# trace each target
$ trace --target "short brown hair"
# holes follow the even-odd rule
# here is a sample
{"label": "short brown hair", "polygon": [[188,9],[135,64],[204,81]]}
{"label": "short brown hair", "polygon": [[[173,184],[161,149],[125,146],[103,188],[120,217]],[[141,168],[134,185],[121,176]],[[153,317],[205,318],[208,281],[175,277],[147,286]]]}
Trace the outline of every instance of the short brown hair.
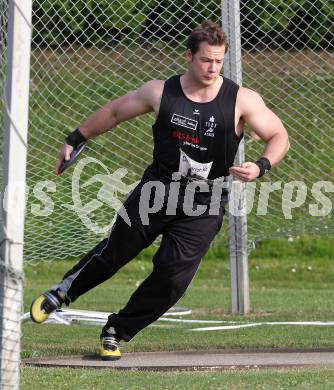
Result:
{"label": "short brown hair", "polygon": [[224,45],[225,47],[225,54],[228,49],[228,44],[227,37],[225,33],[219,25],[210,20],[206,20],[194,29],[190,34],[187,41],[187,49],[191,50],[192,54],[195,54],[199,49],[199,47],[202,42],[206,42],[210,45],[219,45],[217,46]]}

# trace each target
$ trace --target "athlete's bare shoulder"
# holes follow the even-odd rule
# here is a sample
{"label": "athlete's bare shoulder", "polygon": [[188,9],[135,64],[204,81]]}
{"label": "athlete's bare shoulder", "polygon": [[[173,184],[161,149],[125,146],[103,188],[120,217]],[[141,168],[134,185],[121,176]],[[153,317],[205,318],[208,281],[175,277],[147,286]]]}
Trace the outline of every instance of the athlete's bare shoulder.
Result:
{"label": "athlete's bare shoulder", "polygon": [[164,86],[164,81],[162,80],[151,80],[149,81],[144,83],[136,92],[137,93],[139,98],[146,102],[146,104],[153,108],[153,110],[157,113],[158,113]]}
{"label": "athlete's bare shoulder", "polygon": [[260,110],[265,108],[265,104],[262,98],[259,93],[254,90],[248,88],[242,87],[240,87],[238,91],[236,103],[236,107],[240,114],[240,116],[246,115],[249,111],[255,111]]}

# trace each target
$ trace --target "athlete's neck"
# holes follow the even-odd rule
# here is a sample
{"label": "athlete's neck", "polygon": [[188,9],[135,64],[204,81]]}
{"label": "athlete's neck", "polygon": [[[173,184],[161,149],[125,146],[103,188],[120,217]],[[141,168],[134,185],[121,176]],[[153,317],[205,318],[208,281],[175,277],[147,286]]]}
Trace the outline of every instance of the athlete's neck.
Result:
{"label": "athlete's neck", "polygon": [[217,95],[222,85],[223,81],[223,77],[219,76],[212,84],[206,84],[197,79],[192,76],[190,72],[186,72],[185,74],[180,77],[180,81],[181,87],[185,95],[191,100],[195,102],[202,103],[209,102],[213,100]]}

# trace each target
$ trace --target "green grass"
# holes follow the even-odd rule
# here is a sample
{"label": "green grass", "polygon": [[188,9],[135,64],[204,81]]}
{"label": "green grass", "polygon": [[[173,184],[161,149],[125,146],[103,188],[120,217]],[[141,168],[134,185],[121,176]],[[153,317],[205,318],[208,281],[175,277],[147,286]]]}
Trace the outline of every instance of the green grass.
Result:
{"label": "green grass", "polygon": [[283,371],[275,370],[244,371],[228,372],[167,372],[162,373],[154,372],[113,372],[109,370],[75,369],[59,368],[47,369],[25,368],[21,372],[22,390],[36,390],[36,383],[42,383],[50,389],[68,389],[97,390],[106,388],[124,390],[136,390],[143,389],[147,390],[184,389],[238,390],[273,389],[334,389],[334,369],[296,369]]}
{"label": "green grass", "polygon": [[[252,252],[249,261],[251,297],[251,312],[245,316],[232,316],[229,312],[229,266],[225,250],[214,248],[209,251],[186,295],[177,305],[192,308],[193,314],[186,318],[199,319],[211,319],[247,322],[332,320],[334,311],[332,292],[334,277],[334,266],[332,262],[333,238],[320,238],[304,237],[291,242],[285,239],[261,243],[256,251]],[[102,388],[105,380],[122,389],[169,389],[180,388],[199,389],[210,388],[214,389],[275,388],[289,389],[294,388],[332,388],[334,380],[334,369],[305,369],[281,371],[269,370],[214,373],[199,372],[195,373],[172,372],[168,373],[113,372],[101,370],[63,369],[50,369],[22,367],[22,389],[33,389],[34,380],[40,376],[49,389],[66,388]],[[233,348],[243,349],[282,348],[333,348],[334,328],[329,326],[322,327],[310,326],[264,326],[235,330],[194,333],[189,330],[197,325],[157,322],[140,333],[129,343],[122,343],[122,352],[153,351],[197,350]],[[29,322],[23,324],[22,357],[34,357],[91,354],[97,351],[100,327],[77,325],[68,326],[56,325],[36,325]],[[70,307],[111,312],[119,309],[124,305],[137,284],[151,271],[150,258],[154,249],[149,249],[124,268],[113,278],[81,297]],[[25,312],[29,307],[31,300],[39,293],[58,281],[62,275],[73,263],[69,261],[56,261],[49,263],[42,263],[37,266],[26,264]]]}

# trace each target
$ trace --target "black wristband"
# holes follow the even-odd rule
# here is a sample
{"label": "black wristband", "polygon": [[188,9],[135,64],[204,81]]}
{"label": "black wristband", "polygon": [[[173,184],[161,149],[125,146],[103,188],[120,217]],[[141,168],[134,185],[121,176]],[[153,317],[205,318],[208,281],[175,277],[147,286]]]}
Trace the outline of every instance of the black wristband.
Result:
{"label": "black wristband", "polygon": [[83,142],[86,142],[87,140],[82,134],[78,128],[77,128],[65,138],[65,140],[67,144],[72,146],[75,147]]}
{"label": "black wristband", "polygon": [[265,157],[261,157],[260,159],[255,162],[255,164],[259,167],[260,171],[259,175],[257,176],[259,177],[263,176],[266,173],[271,169],[271,164],[269,160]]}

